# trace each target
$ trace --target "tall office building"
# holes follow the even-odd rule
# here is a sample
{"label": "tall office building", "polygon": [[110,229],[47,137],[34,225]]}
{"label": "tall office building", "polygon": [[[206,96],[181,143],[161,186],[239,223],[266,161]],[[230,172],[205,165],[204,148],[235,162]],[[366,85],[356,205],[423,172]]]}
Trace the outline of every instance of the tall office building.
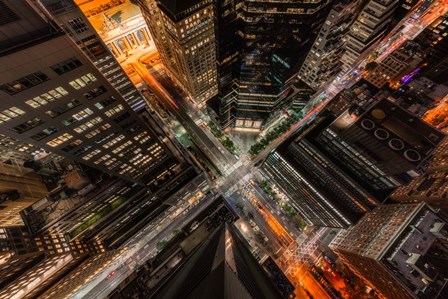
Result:
{"label": "tall office building", "polygon": [[448,241],[447,220],[425,204],[408,204],[380,206],[363,217],[355,226],[340,232],[330,245],[331,249],[340,257],[343,262],[377,292],[386,298],[394,299],[413,298],[447,298],[448,292],[447,280],[448,276],[447,260],[448,254]]}
{"label": "tall office building", "polygon": [[48,12],[51,18],[57,23],[60,28],[66,32],[76,45],[95,66],[98,70],[105,78],[118,92],[135,111],[140,111],[146,108],[146,104],[143,97],[132,83],[111,52],[85,16],[74,0],[41,0],[35,3],[45,6],[44,11]]}
{"label": "tall office building", "polygon": [[429,52],[428,63],[429,64],[428,68],[424,70],[425,75],[437,83],[441,83],[448,84],[448,15],[444,15],[439,17],[420,34],[414,40],[421,45],[423,49],[425,49]]}
{"label": "tall office building", "polygon": [[[25,256],[12,257],[8,260],[6,265],[0,265],[0,273],[2,278],[0,282],[1,288],[0,295],[0,299],[7,299],[36,298],[54,283],[56,283],[61,276],[81,263],[84,258],[73,258],[69,253],[48,256],[43,253],[36,253]],[[11,271],[11,266],[16,267],[15,271]]]}
{"label": "tall office building", "polygon": [[240,59],[238,67],[238,97],[235,103],[234,121],[235,127],[262,128],[275,110],[284,107],[286,99],[290,91],[290,83],[294,80],[299,69],[330,9],[330,0],[304,2],[286,1],[259,1],[240,1],[237,5],[237,36],[240,40]]}
{"label": "tall office building", "polygon": [[420,71],[422,63],[426,56],[423,51],[417,43],[411,41],[407,41],[402,46],[395,50],[382,61],[372,70],[366,71],[364,79],[376,87],[381,88],[387,84],[395,89],[404,84],[409,82],[415,74],[414,72]]}
{"label": "tall office building", "polygon": [[398,5],[399,0],[370,0],[364,7],[354,23],[351,27],[345,45],[345,52],[341,59],[346,69],[350,67],[359,58],[376,42],[382,37],[390,22],[394,12]]}
{"label": "tall office building", "polygon": [[163,62],[175,82],[179,84],[198,105],[203,106],[205,102],[217,94],[218,90],[217,79],[214,16],[213,0],[194,0],[188,1],[174,0],[163,0],[158,2],[151,0],[139,2],[151,33]]}
{"label": "tall office building", "polygon": [[448,180],[446,179],[448,176],[448,140],[446,137],[443,142],[438,146],[434,154],[434,158],[431,162],[427,170],[424,174],[413,179],[410,183],[395,190],[391,197],[394,202],[411,203],[425,202],[434,208],[440,209],[448,215]]}
{"label": "tall office building", "polygon": [[425,169],[427,161],[431,158],[435,147],[443,140],[444,135],[387,100],[383,100],[372,107],[363,108],[355,105],[343,111],[344,104],[335,104],[333,110],[343,110],[342,114],[327,112],[316,119],[300,132],[285,142],[273,153],[269,155],[262,167],[263,172],[290,196],[293,205],[308,223],[316,226],[345,227],[353,224],[365,213],[381,202],[397,187],[407,183]]}
{"label": "tall office building", "polygon": [[237,83],[240,41],[235,35],[237,28],[237,8],[238,0],[223,1],[215,0],[215,23],[217,71],[218,81],[218,94],[215,98],[208,102],[209,107],[216,111],[219,117],[219,121],[222,129],[233,125],[235,113],[235,105],[238,95]]}
{"label": "tall office building", "polygon": [[168,278],[152,297],[161,299],[176,298],[198,298],[202,299],[211,298],[234,299],[262,299],[288,298],[292,292],[293,286],[282,273],[276,279],[285,278],[283,289],[279,290],[265,271],[252,255],[244,243],[244,237],[237,231],[233,225],[222,224],[217,228],[212,230],[206,240],[189,256],[180,269]]}
{"label": "tall office building", "polygon": [[0,227],[24,225],[19,213],[26,208],[48,194],[47,189],[40,176],[33,172],[33,170],[19,165],[12,165],[0,162]]}
{"label": "tall office building", "polygon": [[361,8],[364,2],[360,0],[354,1],[348,1],[344,0],[335,2],[321,29],[298,74],[299,78],[316,91],[340,72],[342,64],[341,58],[344,53],[344,42],[350,28]]}
{"label": "tall office building", "polygon": [[[114,263],[118,264],[120,262],[119,258],[122,253],[128,250],[124,248],[124,249],[109,251],[101,254],[95,255],[83,260],[81,264],[76,267],[72,267],[69,272],[61,276],[58,281],[55,281],[53,285],[49,285],[47,289],[41,291],[39,298],[51,299],[68,298],[72,295],[76,294],[79,295],[80,289],[88,283],[89,283],[91,278],[105,269],[110,265]],[[100,294],[101,290],[99,290]],[[123,266],[126,267],[130,266]]]}
{"label": "tall office building", "polygon": [[[80,12],[73,10],[72,2],[44,1],[48,10],[25,1],[3,1],[0,48],[0,93],[3,100],[0,105],[1,115],[0,133],[58,154],[103,171],[129,180],[141,182],[146,181],[158,185],[157,180],[162,179],[172,171],[179,163],[164,143],[160,141],[156,133],[145,124],[129,105],[136,104],[130,95],[125,99],[118,91],[120,87],[106,79],[100,71],[106,68],[101,65],[110,55],[110,61],[116,62],[113,57],[106,49]],[[53,13],[69,34],[64,33],[58,25],[45,14],[49,11]],[[124,76],[126,85],[129,80],[117,64],[119,70],[118,77]],[[137,92],[131,83],[130,93]],[[83,46],[78,45],[80,41],[84,41]]]}

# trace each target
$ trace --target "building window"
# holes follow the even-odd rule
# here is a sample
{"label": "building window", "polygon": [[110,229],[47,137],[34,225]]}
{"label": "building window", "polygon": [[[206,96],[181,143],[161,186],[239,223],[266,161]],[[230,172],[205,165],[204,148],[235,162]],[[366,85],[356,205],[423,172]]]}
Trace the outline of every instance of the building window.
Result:
{"label": "building window", "polygon": [[[107,98],[106,99],[99,102],[95,104],[96,107],[100,110],[101,110],[105,107],[106,107],[111,104],[115,102],[116,101],[115,97],[112,96]],[[107,111],[106,114],[107,116]],[[110,116],[109,114],[108,116]]]}
{"label": "building window", "polygon": [[95,117],[95,118],[89,121],[88,121],[81,125],[75,128],[74,127],[74,131],[80,134],[81,133],[85,131],[90,128],[91,128],[97,124],[102,122],[103,121],[101,117]]}
{"label": "building window", "polygon": [[11,128],[11,130],[15,132],[20,134],[29,130],[45,122],[42,121],[42,120],[36,117],[21,124],[15,127]]}
{"label": "building window", "polygon": [[59,86],[60,87],[58,87],[40,95],[35,97],[32,99],[25,101],[25,103],[34,108],[37,108],[45,105],[54,100],[62,97],[68,94],[68,92],[63,88]]}
{"label": "building window", "polygon": [[65,133],[60,136],[48,142],[47,141],[47,145],[51,146],[52,147],[56,147],[65,142],[73,138],[73,135],[72,135],[68,133]]}
{"label": "building window", "polygon": [[68,22],[74,31],[78,34],[85,32],[89,30],[89,28],[84,21],[80,18],[77,18],[73,19],[68,21]]}
{"label": "building window", "polygon": [[110,128],[111,126],[111,125],[107,123],[105,124],[99,128],[94,130],[87,134],[86,133],[86,137],[90,139],[91,138],[97,135],[98,134],[99,134]]}
{"label": "building window", "polygon": [[92,114],[93,114],[93,111],[89,108],[87,108],[73,115],[69,118],[65,120],[62,121],[62,123],[66,126],[68,126],[72,124],[85,118],[86,118]]}
{"label": "building window", "polygon": [[51,69],[59,75],[61,75],[79,67],[83,65],[82,64],[77,58],[74,57],[67,60],[65,60],[61,62],[50,67]]}
{"label": "building window", "polygon": [[55,107],[54,109],[49,110],[45,112],[46,115],[52,118],[56,117],[82,104],[82,103],[75,99],[74,99],[62,106]]}
{"label": "building window", "polygon": [[22,115],[26,112],[16,107],[12,107],[10,108],[5,110],[0,113],[0,123],[2,123]]}
{"label": "building window", "polygon": [[9,94],[9,95],[13,95],[17,93],[25,90],[32,87],[40,84],[50,79],[43,73],[39,71],[20,78],[6,84],[0,85],[0,90],[1,90]]}
{"label": "building window", "polygon": [[93,74],[89,73],[79,78],[69,82],[69,83],[74,89],[78,90],[83,87],[84,87],[89,84],[96,81],[97,80],[95,76]]}
{"label": "building window", "polygon": [[98,58],[100,56],[106,52],[106,48],[103,45],[99,38],[95,35],[92,35],[82,39],[78,44],[79,45],[80,45],[82,51],[87,54],[89,58],[94,59]]}
{"label": "building window", "polygon": [[89,91],[85,93],[84,92],[84,96],[87,100],[91,100],[108,91],[107,90],[104,86],[100,85],[102,86],[100,86]]}
{"label": "building window", "polygon": [[61,149],[61,150],[65,152],[69,152],[71,150],[75,148],[81,144],[82,144],[82,140],[79,140],[79,139],[75,141],[70,143],[69,145]]}
{"label": "building window", "polygon": [[118,124],[119,123],[131,116],[129,112],[126,112],[121,115],[115,118],[114,117],[114,122]]}
{"label": "building window", "polygon": [[39,141],[57,132],[59,130],[53,126],[49,126],[51,127],[45,129],[38,133],[30,137],[33,139]]}

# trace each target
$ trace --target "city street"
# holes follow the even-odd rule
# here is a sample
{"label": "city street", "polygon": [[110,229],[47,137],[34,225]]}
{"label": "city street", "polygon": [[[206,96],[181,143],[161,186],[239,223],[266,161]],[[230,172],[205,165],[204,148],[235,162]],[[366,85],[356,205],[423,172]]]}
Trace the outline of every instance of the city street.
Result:
{"label": "city street", "polygon": [[[330,298],[324,287],[309,273],[306,255],[317,257],[319,240],[329,231],[314,231],[307,237],[302,234],[284,218],[278,207],[273,207],[269,199],[258,186],[252,185],[254,166],[261,161],[287,137],[315,118],[318,113],[342,90],[351,86],[358,79],[367,59],[361,59],[350,71],[341,74],[313,97],[305,108],[306,115],[287,132],[274,141],[250,161],[243,155],[239,161],[224,149],[215,138],[198,126],[197,122],[189,114],[193,115],[188,104],[182,104],[180,99],[173,98],[141,61],[133,64],[134,68],[159,98],[164,100],[167,104],[165,108],[182,124],[192,139],[224,176],[217,180],[213,189],[221,193],[237,212],[240,206],[254,217],[244,217],[247,228],[258,227],[265,237],[271,248],[271,255],[283,253],[285,248],[304,252],[294,256],[282,266],[296,285],[302,286],[315,298]],[[130,241],[128,250],[119,257],[120,263],[112,263],[88,284],[71,297],[80,298],[87,294],[93,298],[108,294],[134,269],[156,253],[156,245],[158,241],[170,237],[174,228],[180,227],[204,209],[205,203],[213,200],[216,195],[209,195],[185,215],[171,219],[169,211],[143,230]],[[405,41],[415,37],[422,29],[447,10],[446,5],[439,7],[440,1],[436,1],[423,11],[417,9],[402,21],[400,31],[393,32],[386,38],[386,42],[378,44],[374,50],[379,53],[378,62]],[[325,277],[335,283],[336,288],[342,290],[344,286],[337,274],[325,273]],[[117,271],[112,282],[104,278],[112,271]],[[304,296],[303,291],[297,291],[299,298]],[[411,18],[421,20],[416,22],[410,22]],[[251,224],[249,219],[256,224]]]}
{"label": "city street", "polygon": [[[207,208],[217,197],[217,195],[209,194],[193,206],[189,207],[188,200],[183,200],[183,198],[178,198],[177,207],[184,206],[187,212],[173,216],[171,211],[167,211],[143,229],[122,247],[127,249],[123,252],[107,265],[88,282],[81,288],[71,295],[70,298],[104,298],[109,294],[125,279],[148,260],[157,254],[157,243],[162,240],[168,240],[172,238],[174,229],[181,229],[185,224],[190,222],[199,214]],[[107,274],[114,272],[113,279],[107,279]]]}
{"label": "city street", "polygon": [[189,115],[182,104],[178,104],[176,100],[172,96],[156,79],[148,69],[141,62],[132,64],[134,68],[144,80],[148,84],[159,99],[164,99],[168,105],[164,105],[169,111],[181,124],[186,130],[193,141],[198,147],[217,168],[222,174],[228,174],[229,169],[231,169],[233,164],[237,161],[230,153],[226,154],[226,149],[216,140],[211,140],[210,136],[205,133],[195,122]]}

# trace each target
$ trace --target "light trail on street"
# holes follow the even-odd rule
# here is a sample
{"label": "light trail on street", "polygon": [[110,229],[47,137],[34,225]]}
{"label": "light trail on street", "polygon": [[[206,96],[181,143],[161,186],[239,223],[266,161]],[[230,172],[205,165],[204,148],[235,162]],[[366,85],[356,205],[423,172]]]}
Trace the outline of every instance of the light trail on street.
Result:
{"label": "light trail on street", "polygon": [[226,175],[236,161],[234,157],[227,156],[221,152],[220,146],[216,144],[217,141],[211,139],[194,121],[185,110],[180,107],[168,92],[156,79],[146,67],[139,62],[134,64],[133,65],[135,69],[143,79],[153,90],[157,94],[162,98],[169,103],[167,108],[171,113],[181,124],[185,128],[192,140],[198,147],[217,168],[221,172]]}
{"label": "light trail on street", "polygon": [[[140,62],[132,64],[135,70],[158,94],[170,104],[169,109],[173,114],[187,129],[191,137],[200,144],[201,150],[221,168],[227,175],[220,186],[215,186],[223,195],[227,201],[233,201],[229,198],[234,192],[226,193],[252,171],[254,165],[262,160],[284,140],[289,136],[314,119],[340,91],[351,86],[359,77],[360,71],[368,59],[363,59],[347,72],[338,76],[325,88],[317,93],[305,108],[306,115],[289,130],[269,145],[248,164],[242,164],[238,167],[233,167],[236,163],[227,159],[209,138],[177,103],[166,90]],[[120,283],[148,259],[156,253],[156,245],[158,241],[171,236],[173,228],[181,227],[208,206],[204,203],[194,207],[187,215],[178,215],[176,219],[171,219],[169,214],[164,214],[156,221],[149,225],[128,244],[127,250],[75,293],[71,298],[103,298],[112,292],[115,288]],[[268,209],[257,200],[253,200],[267,221],[267,228],[281,240],[284,246],[296,242],[297,250],[294,255],[294,259],[286,266],[295,271],[290,274],[296,277],[294,281],[305,285],[315,298],[329,298],[329,296],[306,270],[305,263],[307,251],[312,252],[320,238],[319,233],[312,236],[303,247],[293,239],[288,232]],[[415,10],[403,19],[404,28],[390,34],[385,41],[379,43],[375,50],[379,53],[379,62],[396,48],[400,47],[406,40],[414,37],[437,18],[448,11],[448,0],[433,1],[424,11]],[[112,270],[117,272],[112,280],[104,279]],[[214,195],[202,200],[206,202],[212,202],[218,195]]]}
{"label": "light trail on street", "polygon": [[[341,91],[352,86],[358,79],[362,69],[366,63],[368,59],[362,59],[343,74],[340,74],[329,84],[321,90],[316,93],[303,110],[306,111],[306,115],[286,132],[276,139],[261,152],[252,160],[252,165],[256,164],[280,144],[280,143],[299,129],[324,109],[329,102]],[[440,16],[448,12],[448,0],[439,0],[431,3],[427,8],[422,11],[415,9],[404,18],[400,23],[406,26],[400,30],[398,30],[401,26],[396,26],[397,30],[392,30],[390,34],[385,38],[383,38],[371,52],[377,52],[381,54],[377,59],[379,62],[394,50],[402,45],[406,40],[414,38],[423,30]],[[389,44],[388,40],[395,40],[392,48]],[[420,7],[425,1],[421,0],[417,5]],[[402,31],[405,27],[405,34]]]}
{"label": "light trail on street", "polygon": [[265,206],[250,192],[248,192],[248,194],[252,203],[258,210],[258,211],[266,221],[271,229],[282,243],[283,246],[288,247],[294,240],[286,230],[286,229],[282,227],[280,223],[277,220]]}

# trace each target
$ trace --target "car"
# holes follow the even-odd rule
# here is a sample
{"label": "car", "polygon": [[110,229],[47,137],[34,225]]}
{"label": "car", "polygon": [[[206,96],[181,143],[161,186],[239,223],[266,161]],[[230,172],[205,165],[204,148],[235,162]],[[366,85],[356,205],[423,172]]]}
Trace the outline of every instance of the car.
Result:
{"label": "car", "polygon": [[107,275],[106,279],[110,280],[111,279],[115,276],[116,272],[114,271],[113,271]]}

